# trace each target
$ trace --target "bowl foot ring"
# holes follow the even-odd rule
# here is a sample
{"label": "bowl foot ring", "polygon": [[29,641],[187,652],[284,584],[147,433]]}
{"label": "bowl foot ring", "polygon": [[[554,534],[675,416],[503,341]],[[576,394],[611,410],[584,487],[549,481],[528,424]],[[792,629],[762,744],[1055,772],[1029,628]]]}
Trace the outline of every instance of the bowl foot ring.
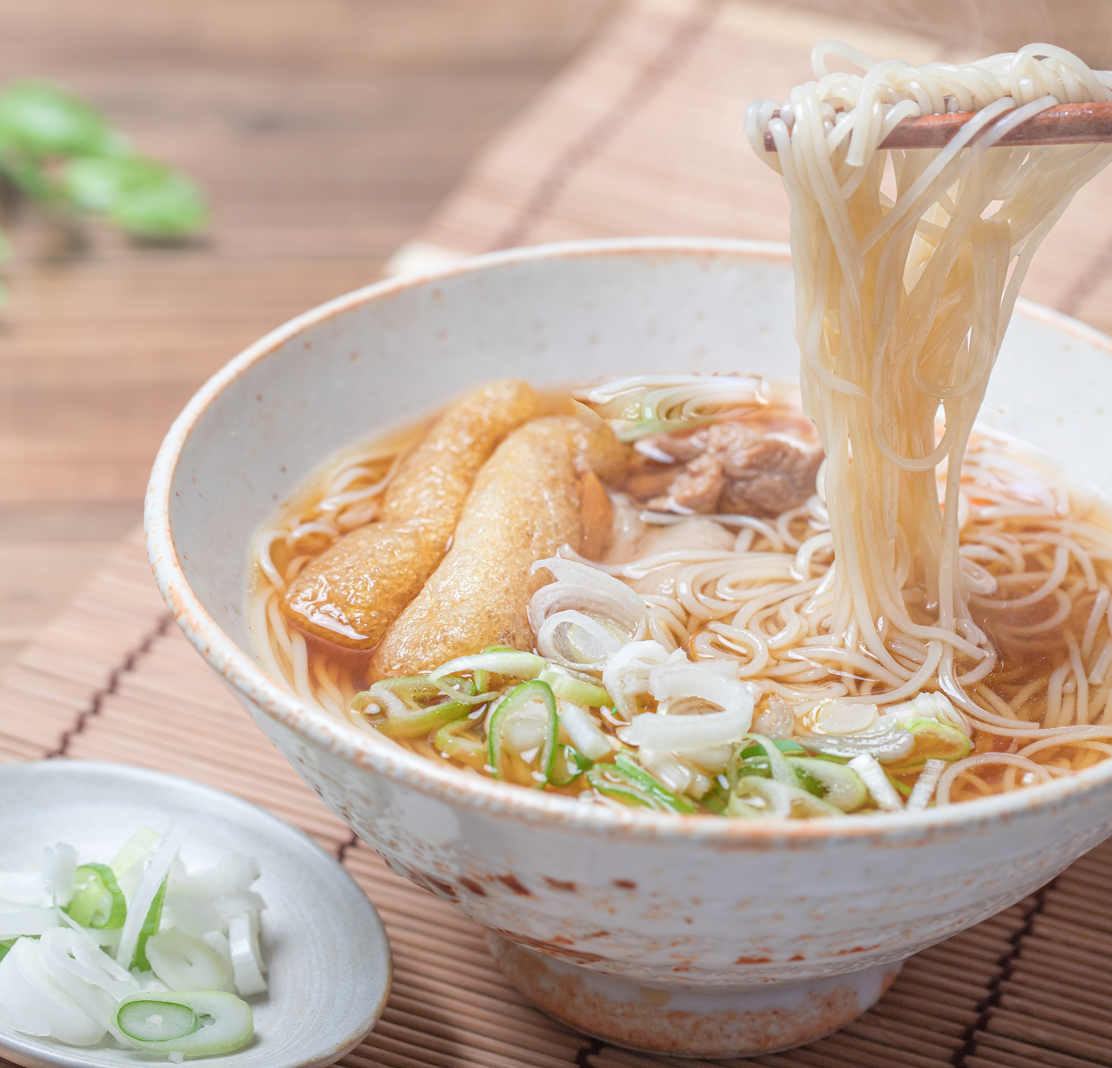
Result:
{"label": "bowl foot ring", "polygon": [[616,1045],[645,1052],[704,1058],[724,1058],[771,1053],[812,1042],[846,1025],[871,1007],[894,981],[902,965],[898,963],[875,966],[846,974],[745,987],[651,986],[556,959],[488,932],[487,941],[497,965],[518,990],[537,1007],[564,1024]]}

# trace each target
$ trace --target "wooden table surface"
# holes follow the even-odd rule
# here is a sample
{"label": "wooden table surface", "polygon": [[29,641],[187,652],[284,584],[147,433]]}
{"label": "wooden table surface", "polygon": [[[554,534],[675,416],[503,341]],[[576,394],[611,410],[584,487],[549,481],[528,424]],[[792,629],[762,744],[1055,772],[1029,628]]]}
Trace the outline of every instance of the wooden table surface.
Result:
{"label": "wooden table surface", "polygon": [[535,95],[615,6],[615,0],[275,0],[169,0],[157,3],[0,0],[0,78],[51,77],[95,101],[144,149],[189,170],[211,194],[212,218],[207,238],[181,250],[136,248],[98,231],[82,253],[59,257],[55,241],[25,216],[12,231],[19,251],[9,304],[0,314],[0,664],[15,652],[140,518],[142,494],[156,447],[176,412],[204,378],[262,332],[324,299],[367,283],[458,180],[476,151]]}
{"label": "wooden table surface", "polygon": [[[104,108],[141,147],[194,173],[211,195],[213,214],[208,237],[180,250],[137,248],[97,230],[82,251],[65,250],[30,217],[19,219],[13,231],[18,253],[9,305],[0,312],[0,665],[34,634],[140,516],[142,492],[156,446],[175,413],[203,378],[262,332],[307,307],[376,278],[388,254],[412,234],[460,177],[478,148],[523,107],[618,7],[621,0],[168,0],[157,3],[0,0],[0,77],[49,77],[69,85]],[[859,4],[843,0],[786,0],[783,18],[802,8],[884,21],[967,47],[971,33],[995,49],[1049,36],[1049,5],[1015,5],[989,0],[974,7],[961,0]],[[1054,38],[1112,67],[1109,0],[1060,0],[1053,6]]]}

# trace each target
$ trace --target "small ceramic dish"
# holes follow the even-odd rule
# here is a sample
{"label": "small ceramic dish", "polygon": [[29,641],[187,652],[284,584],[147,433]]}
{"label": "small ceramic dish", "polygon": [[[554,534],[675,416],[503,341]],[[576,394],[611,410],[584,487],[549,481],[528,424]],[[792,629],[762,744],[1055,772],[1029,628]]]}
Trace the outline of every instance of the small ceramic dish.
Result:
{"label": "small ceramic dish", "polygon": [[[0,870],[22,867],[46,845],[64,841],[74,844],[82,860],[112,856],[136,829],[145,826],[161,831],[173,826],[182,839],[181,854],[190,868],[207,866],[229,851],[256,859],[262,876],[255,886],[267,904],[262,917],[263,949],[268,968],[269,993],[251,1000],[257,1036],[249,1047],[233,1054],[191,1062],[229,1068],[314,1068],[331,1064],[360,1042],[380,1016],[390,987],[391,959],[385,931],[372,905],[341,865],[302,833],[245,801],[187,780],[147,770],[107,763],[60,760],[0,766]],[[112,1047],[79,1048],[0,1030],[0,1056],[26,1068],[124,1068],[153,1063],[149,1054]]]}

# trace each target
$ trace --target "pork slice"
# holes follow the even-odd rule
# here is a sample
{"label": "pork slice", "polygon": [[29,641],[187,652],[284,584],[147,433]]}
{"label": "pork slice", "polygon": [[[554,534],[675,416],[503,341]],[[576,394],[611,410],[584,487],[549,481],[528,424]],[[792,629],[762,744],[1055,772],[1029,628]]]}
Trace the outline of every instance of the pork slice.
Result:
{"label": "pork slice", "polygon": [[718,501],[718,510],[722,512],[763,516],[775,516],[800,505],[815,492],[817,473],[823,458],[822,450],[816,447],[808,447],[779,436],[769,436],[750,446],[742,453],[722,455],[725,484]]}
{"label": "pork slice", "polygon": [[723,459],[718,453],[706,452],[694,458],[675,474],[667,493],[648,502],[650,508],[684,514],[712,513],[718,510],[718,503],[727,482]]}
{"label": "pork slice", "polygon": [[744,420],[726,419],[682,434],[653,436],[637,444],[640,465],[627,488],[636,496],[647,500],[650,508],[685,514],[730,513],[772,517],[801,504],[814,492],[816,476],[823,457],[813,424],[800,413],[776,408]]}
{"label": "pork slice", "polygon": [[705,426],[692,430],[687,430],[676,433],[662,433],[650,435],[638,440],[635,446],[636,453],[658,462],[687,462],[696,458],[707,451],[707,432],[709,428]]}

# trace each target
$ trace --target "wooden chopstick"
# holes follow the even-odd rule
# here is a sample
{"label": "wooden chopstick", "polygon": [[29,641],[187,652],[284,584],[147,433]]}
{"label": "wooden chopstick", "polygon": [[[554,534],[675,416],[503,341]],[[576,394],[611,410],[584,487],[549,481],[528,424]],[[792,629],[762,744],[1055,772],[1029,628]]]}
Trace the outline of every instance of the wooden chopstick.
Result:
{"label": "wooden chopstick", "polygon": [[[1086,143],[1112,142],[1112,102],[1085,102],[1054,106],[1027,120],[1007,133],[997,144],[1002,146],[1029,145],[1066,145]],[[898,124],[879,146],[884,149],[938,148],[944,146],[976,112],[956,112],[943,114],[933,114],[906,120]],[[766,150],[775,151],[775,144],[770,134],[766,132],[764,141]]]}

